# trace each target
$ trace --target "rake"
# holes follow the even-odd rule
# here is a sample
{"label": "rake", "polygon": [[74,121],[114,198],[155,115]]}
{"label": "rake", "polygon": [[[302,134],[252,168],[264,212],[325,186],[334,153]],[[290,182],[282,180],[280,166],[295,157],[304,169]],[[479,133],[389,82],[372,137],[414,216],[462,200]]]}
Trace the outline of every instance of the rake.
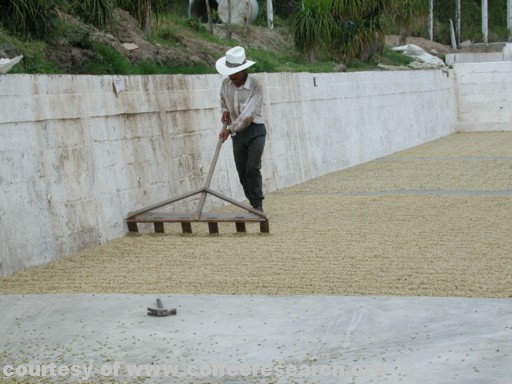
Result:
{"label": "rake", "polygon": [[[246,223],[260,223],[260,233],[269,233],[269,219],[264,213],[248,205],[239,202],[214,190],[210,189],[210,185],[213,174],[223,142],[223,140],[219,139],[217,145],[207,178],[203,187],[129,213],[125,220],[127,224],[129,232],[139,232],[137,223],[154,223],[154,228],[156,233],[164,233],[164,223],[181,223],[182,232],[188,234],[192,233],[192,223],[200,222],[207,223],[210,234],[218,234],[219,230],[218,223],[234,222],[237,232],[246,232]],[[206,198],[209,194],[238,207],[244,210],[244,212],[205,212],[203,211]],[[194,212],[159,212],[154,210],[170,205],[179,201],[196,195],[200,195],[197,207]]]}

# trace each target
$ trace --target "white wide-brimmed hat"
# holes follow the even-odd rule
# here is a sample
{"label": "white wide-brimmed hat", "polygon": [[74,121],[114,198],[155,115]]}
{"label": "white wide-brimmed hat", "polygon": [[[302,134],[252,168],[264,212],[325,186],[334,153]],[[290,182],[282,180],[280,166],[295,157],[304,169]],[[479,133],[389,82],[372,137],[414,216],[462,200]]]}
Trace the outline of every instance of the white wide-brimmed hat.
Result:
{"label": "white wide-brimmed hat", "polygon": [[245,50],[243,47],[237,46],[227,51],[225,56],[216,61],[216,68],[218,72],[222,75],[228,76],[239,72],[250,67],[256,63],[246,59]]}

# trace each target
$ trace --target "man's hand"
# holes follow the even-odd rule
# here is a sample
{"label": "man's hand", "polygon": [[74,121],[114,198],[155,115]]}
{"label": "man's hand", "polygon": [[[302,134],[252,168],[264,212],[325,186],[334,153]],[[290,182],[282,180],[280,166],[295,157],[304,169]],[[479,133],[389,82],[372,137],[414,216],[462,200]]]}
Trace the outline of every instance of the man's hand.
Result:
{"label": "man's hand", "polygon": [[224,143],[228,137],[229,137],[231,133],[229,129],[226,127],[224,128],[223,128],[219,135],[219,139],[223,139],[222,140]]}
{"label": "man's hand", "polygon": [[231,122],[230,113],[226,111],[222,113],[221,121],[223,124],[223,128],[219,135],[219,139],[223,139],[222,140],[224,143],[231,133],[229,129],[227,127],[230,122]]}
{"label": "man's hand", "polygon": [[224,111],[221,118],[221,122],[225,125],[231,123],[230,113],[228,111]]}

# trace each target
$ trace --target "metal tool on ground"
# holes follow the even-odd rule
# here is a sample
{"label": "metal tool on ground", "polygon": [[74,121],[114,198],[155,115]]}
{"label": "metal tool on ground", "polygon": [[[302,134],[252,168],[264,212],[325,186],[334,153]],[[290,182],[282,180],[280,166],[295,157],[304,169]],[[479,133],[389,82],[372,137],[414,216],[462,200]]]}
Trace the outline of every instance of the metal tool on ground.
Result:
{"label": "metal tool on ground", "polygon": [[[164,233],[164,223],[181,223],[182,233],[192,233],[192,228],[191,223],[196,222],[204,222],[208,224],[210,234],[219,234],[218,222],[235,222],[237,232],[246,232],[246,223],[260,223],[260,233],[269,233],[269,221],[267,215],[261,211],[257,210],[250,206],[236,201],[220,193],[210,189],[210,185],[213,174],[223,142],[223,140],[219,139],[206,181],[203,187],[167,200],[161,202],[129,213],[126,219],[129,232],[139,232],[137,223],[154,223],[154,228],[156,233]],[[205,201],[208,194],[212,195],[246,211],[244,212],[217,212],[213,213],[203,212]],[[195,212],[159,212],[155,210],[193,196],[200,194],[198,205]]]}
{"label": "metal tool on ground", "polygon": [[164,308],[162,301],[158,298],[156,301],[157,306],[156,308],[150,307],[147,308],[147,313],[149,316],[162,317],[173,315],[177,315],[177,311],[175,308],[169,309]]}

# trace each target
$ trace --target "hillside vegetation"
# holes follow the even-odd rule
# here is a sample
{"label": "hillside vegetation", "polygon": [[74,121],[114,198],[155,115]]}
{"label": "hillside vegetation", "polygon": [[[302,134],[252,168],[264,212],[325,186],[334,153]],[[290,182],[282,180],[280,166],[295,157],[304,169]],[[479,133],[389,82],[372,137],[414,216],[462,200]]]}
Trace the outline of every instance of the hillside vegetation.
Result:
{"label": "hillside vegetation", "polygon": [[[47,40],[24,40],[13,36],[0,28],[0,57],[13,57],[20,54],[24,55],[23,61],[12,69],[11,73],[129,74],[184,73],[215,73],[215,61],[224,54],[226,50],[235,45],[243,45],[247,50],[248,56],[256,60],[257,64],[252,70],[259,72],[280,72],[293,71],[330,72],[339,63],[333,58],[322,58],[313,63],[300,57],[295,53],[292,40],[285,26],[277,26],[271,30],[262,26],[250,25],[246,27],[233,25],[231,39],[226,38],[227,33],[225,24],[214,24],[213,35],[209,33],[206,25],[195,19],[171,15],[159,19],[151,35],[144,33],[135,19],[124,10],[116,9],[113,14],[113,18],[107,30],[103,31],[89,24],[84,23],[68,15],[63,15],[64,27],[59,34]],[[365,63],[356,61],[349,66],[353,69],[364,68],[375,68],[378,62],[404,64],[408,59],[389,50]],[[135,44],[125,48],[124,44]]]}
{"label": "hillside vegetation", "polygon": [[[288,22],[276,15],[274,30],[267,28],[264,14],[266,10],[261,6],[259,18],[252,26],[231,26],[231,38],[228,38],[227,26],[214,18],[212,29],[202,20],[188,15],[187,0],[175,0],[167,11],[153,15],[150,31],[145,31],[140,21],[126,10],[116,7],[108,18],[108,23],[93,23],[68,12],[58,11],[59,24],[49,22],[37,27],[45,31],[44,37],[37,37],[35,25],[31,33],[14,32],[4,21],[0,27],[0,57],[10,58],[22,54],[24,59],[12,69],[10,73],[83,74],[132,74],[215,73],[214,62],[234,45],[241,45],[245,47],[249,56],[258,63],[251,69],[257,72],[331,72],[343,61],[329,52],[317,55],[314,59],[298,54]],[[381,47],[364,59],[344,60],[344,66],[348,71],[377,69],[379,64],[399,66],[409,63],[410,59],[399,54],[386,47]],[[442,54],[450,51],[449,47],[424,39],[425,23],[411,24],[409,40],[429,51],[432,47]],[[437,33],[444,37],[443,23],[437,22]],[[283,1],[289,6],[288,12],[292,12],[296,0]],[[387,31],[393,33],[399,28],[387,25]],[[439,9],[444,18],[447,13],[445,5]],[[95,1],[84,0],[84,4]],[[153,0],[157,4],[163,0]],[[396,41],[388,38],[386,42]],[[266,1],[259,0],[260,5]]]}

